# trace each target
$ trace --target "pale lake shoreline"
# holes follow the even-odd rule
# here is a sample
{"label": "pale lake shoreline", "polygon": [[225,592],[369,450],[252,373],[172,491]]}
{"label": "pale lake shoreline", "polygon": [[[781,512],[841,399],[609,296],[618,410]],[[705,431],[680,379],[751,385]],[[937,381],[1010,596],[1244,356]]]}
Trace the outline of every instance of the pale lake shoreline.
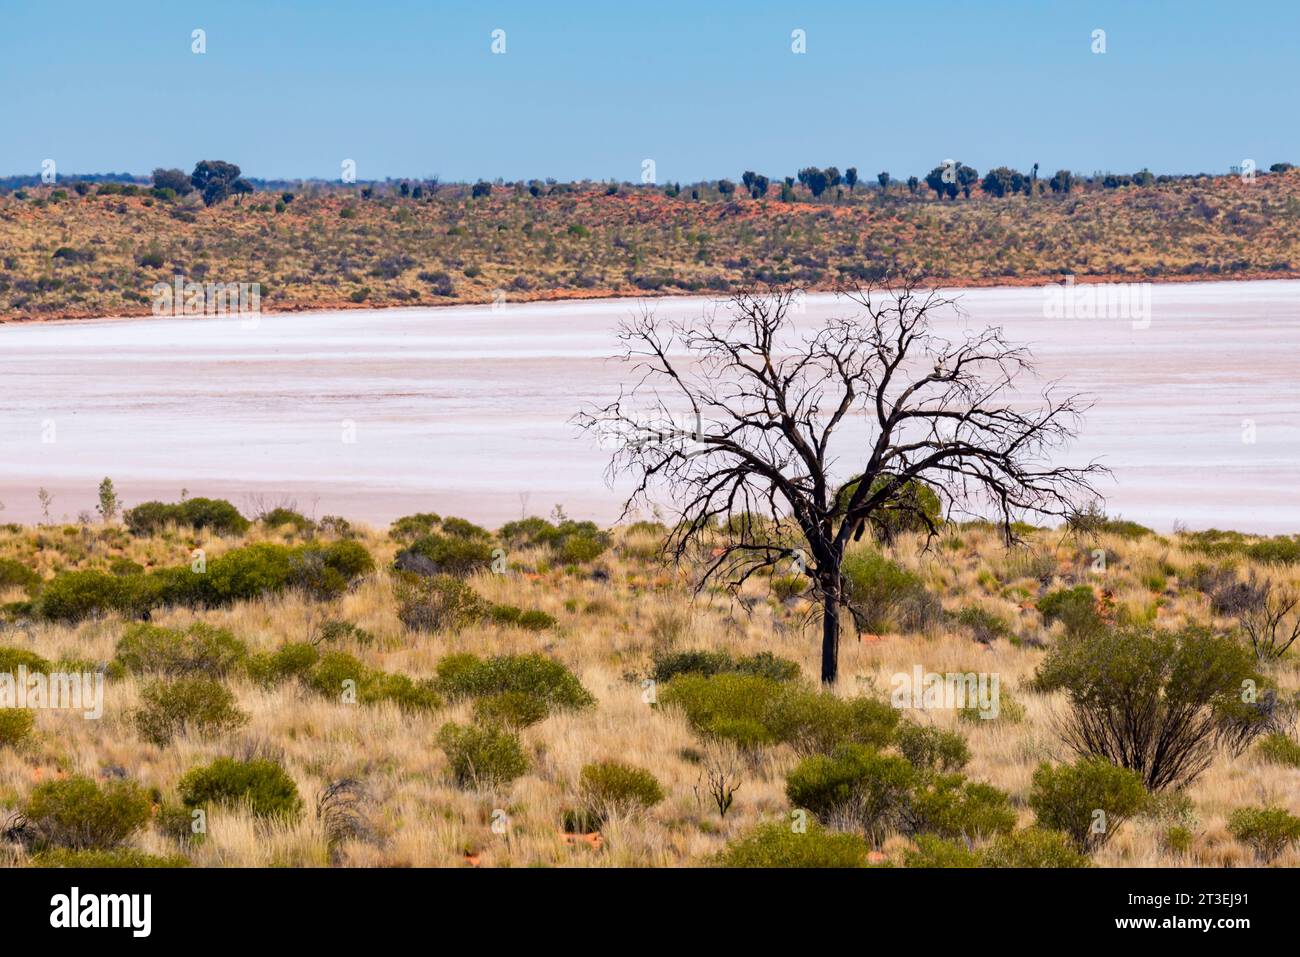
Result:
{"label": "pale lake shoreline", "polygon": [[[0,438],[7,451],[0,473],[0,521],[33,521],[40,517],[35,491],[41,485],[53,493],[52,519],[92,508],[98,481],[111,475],[127,504],[181,494],[227,497],[241,507],[292,500],[303,510],[377,524],[417,510],[456,514],[490,524],[563,505],[570,515],[608,522],[617,518],[624,488],[603,483],[609,453],[577,435],[568,418],[584,404],[610,399],[618,390],[613,327],[642,300],[667,315],[685,316],[725,297],[714,295],[539,300],[505,305],[406,306],[266,312],[248,329],[238,318],[113,317],[16,322],[0,325]],[[995,324],[1034,348],[1043,377],[1097,397],[1071,461],[1098,458],[1116,473],[1100,484],[1111,512],[1164,531],[1176,523],[1274,534],[1300,532],[1300,385],[1293,372],[1300,353],[1300,280],[1152,283],[1152,323],[1142,330],[1126,319],[1044,319],[1042,285],[940,287],[960,298],[968,318],[943,325],[938,332]],[[833,293],[811,293],[807,299],[810,323],[836,310]]]}

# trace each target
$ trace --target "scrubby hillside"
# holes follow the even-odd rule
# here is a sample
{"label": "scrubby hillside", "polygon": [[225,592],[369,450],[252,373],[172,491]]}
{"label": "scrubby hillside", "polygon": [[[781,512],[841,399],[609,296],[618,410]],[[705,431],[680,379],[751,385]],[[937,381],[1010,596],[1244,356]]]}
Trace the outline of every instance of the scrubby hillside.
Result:
{"label": "scrubby hillside", "polygon": [[[691,594],[690,568],[664,568],[655,558],[662,530],[649,522],[608,532],[582,522],[525,520],[491,533],[459,519],[417,514],[377,532],[332,518],[315,524],[284,508],[251,523],[221,503],[197,500],[133,510],[124,524],[0,529],[1,672],[104,673],[104,714],[98,721],[57,709],[0,710],[0,806],[4,862],[235,865],[432,865],[439,866],[783,864],[1200,865],[1300,864],[1300,745],[1295,738],[1296,647],[1276,660],[1267,654],[1267,611],[1300,582],[1300,542],[1211,533],[1158,536],[1130,523],[1095,523],[1087,532],[1035,531],[1009,552],[988,525],[951,526],[927,551],[917,537],[857,552],[845,566],[861,629],[845,638],[839,686],[827,693],[815,686],[818,629],[804,581],[793,575],[750,582],[743,595]],[[1152,687],[1197,715],[1208,764],[1128,770],[1071,751],[1071,694]],[[898,707],[899,678],[921,672],[998,676],[997,717],[981,717],[978,707]]]}
{"label": "scrubby hillside", "polygon": [[115,184],[33,187],[0,197],[0,319],[150,314],[152,288],[157,282],[260,283],[262,309],[412,305],[717,292],[764,282],[795,282],[813,290],[905,271],[954,285],[1056,282],[1063,274],[1134,281],[1300,276],[1300,169],[1244,180],[1235,176],[1174,178],[1109,188],[1110,176],[1056,195],[1038,181],[1035,195],[992,196],[976,186],[970,198],[936,200],[923,188],[911,193],[899,183],[814,199],[803,186],[771,190],[758,200],[703,184],[693,190],[595,184],[430,186],[413,191],[397,184],[258,192],[206,208],[195,194],[178,199],[173,191]]}

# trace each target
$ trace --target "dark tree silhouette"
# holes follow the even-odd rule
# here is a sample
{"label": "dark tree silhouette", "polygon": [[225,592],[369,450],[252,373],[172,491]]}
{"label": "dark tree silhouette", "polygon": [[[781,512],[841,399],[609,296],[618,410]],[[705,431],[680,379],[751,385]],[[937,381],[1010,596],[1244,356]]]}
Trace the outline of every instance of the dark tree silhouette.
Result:
{"label": "dark tree silhouette", "polygon": [[192,186],[200,192],[206,206],[218,205],[229,196],[252,192],[252,186],[240,178],[241,170],[238,165],[222,161],[213,161],[205,160],[197,163],[190,177]]}
{"label": "dark tree silhouette", "polygon": [[1008,542],[1015,541],[1014,522],[1029,513],[1063,516],[1098,496],[1088,480],[1101,466],[1065,467],[1050,464],[1046,453],[1072,438],[1085,404],[1077,395],[1058,397],[1050,385],[1029,406],[1009,399],[1021,374],[1032,372],[1028,351],[1008,343],[996,327],[952,343],[931,334],[930,316],[957,304],[910,281],[893,288],[852,288],[840,294],[852,314],[828,319],[816,329],[797,329],[794,308],[801,291],[787,287],[739,293],[724,307],[693,321],[661,321],[647,306],[620,330],[633,385],[610,404],[578,413],[577,424],[602,438],[617,437],[609,478],[631,473],[636,482],[624,514],[666,491],[678,513],[664,550],[672,561],[702,560],[698,587],[720,580],[736,591],[755,573],[794,561],[809,576],[823,612],[821,679],[829,684],[837,678],[841,607],[852,607],[842,585],[841,567],[849,544],[886,518],[909,518],[935,534],[934,520],[911,491],[922,481],[937,493],[947,514],[994,513]]}
{"label": "dark tree silhouette", "polygon": [[157,188],[170,188],[179,196],[184,196],[194,191],[190,176],[179,169],[168,169],[158,168],[153,171],[152,176],[153,185]]}
{"label": "dark tree silhouette", "polygon": [[855,187],[858,180],[858,172],[856,167],[848,167],[844,174],[844,181],[849,187],[851,193],[855,191]]}

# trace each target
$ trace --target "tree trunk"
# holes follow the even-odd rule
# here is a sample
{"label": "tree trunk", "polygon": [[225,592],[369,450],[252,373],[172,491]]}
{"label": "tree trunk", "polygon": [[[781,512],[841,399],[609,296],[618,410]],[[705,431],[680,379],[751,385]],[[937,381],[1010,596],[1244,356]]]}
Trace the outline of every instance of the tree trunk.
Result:
{"label": "tree trunk", "polygon": [[838,651],[840,628],[840,601],[841,579],[838,570],[831,576],[827,576],[822,580],[823,602],[823,626],[821,680],[825,684],[830,685],[836,681],[838,672]]}

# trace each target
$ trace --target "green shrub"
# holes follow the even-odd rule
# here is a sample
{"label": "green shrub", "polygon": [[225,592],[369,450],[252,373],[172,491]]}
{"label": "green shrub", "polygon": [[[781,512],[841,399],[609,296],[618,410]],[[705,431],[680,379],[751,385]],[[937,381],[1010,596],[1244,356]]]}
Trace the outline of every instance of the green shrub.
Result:
{"label": "green shrub", "polygon": [[1141,776],[1130,770],[1118,767],[1101,758],[1082,758],[1073,764],[1054,767],[1044,763],[1035,771],[1029,801],[1040,827],[1065,833],[1072,839],[1079,850],[1089,853],[1103,846],[1126,820],[1142,808],[1146,795]]}
{"label": "green shrub", "polygon": [[223,677],[242,665],[247,656],[246,645],[228,631],[197,621],[184,630],[147,624],[133,625],[125,631],[116,646],[113,667],[119,672],[173,676],[204,676],[214,678]]}
{"label": "green shrub", "polygon": [[118,848],[105,850],[90,849],[86,850],[54,849],[40,852],[30,858],[28,866],[39,868],[114,869],[182,868],[191,866],[191,862],[181,855],[155,856],[132,848]]}
{"label": "green shrub", "polygon": [[32,712],[24,708],[0,707],[0,747],[14,747],[23,741],[30,733],[34,724],[34,717]]}
{"label": "green shrub", "polygon": [[753,656],[735,657],[727,651],[686,650],[675,652],[658,652],[654,655],[651,676],[657,683],[664,683],[680,675],[689,674],[708,676],[725,673],[732,673],[764,677],[776,681],[790,681],[800,676],[800,669],[798,664],[788,659],[778,657],[769,652],[761,652]]}
{"label": "green shrub", "polygon": [[845,745],[830,756],[816,755],[804,759],[787,775],[786,794],[792,806],[810,811],[822,822],[854,826],[861,829],[877,842],[883,839],[885,832],[899,823],[916,778],[916,770],[901,758],[881,754],[863,746]]}
{"label": "green shrub", "polygon": [[493,557],[492,545],[481,539],[449,535],[428,534],[416,539],[399,557],[406,554],[421,556],[433,562],[440,574],[463,577],[487,568]]}
{"label": "green shrub", "polygon": [[759,825],[746,835],[731,841],[713,861],[714,866],[733,868],[853,868],[866,866],[870,848],[860,835],[828,831],[811,820],[802,832],[795,831],[789,824],[778,821]]}
{"label": "green shrub", "polygon": [[459,517],[449,516],[441,521],[441,529],[444,534],[459,538],[473,540],[487,540],[491,538],[491,533],[486,529]]}
{"label": "green shrub", "polygon": [[136,727],[142,738],[159,746],[167,746],[176,735],[191,733],[206,737],[218,736],[236,729],[248,721],[248,715],[237,707],[234,694],[217,680],[205,677],[187,677],[170,681],[152,682],[141,690],[141,706],[134,716]]}
{"label": "green shrub", "polygon": [[246,673],[252,681],[267,687],[275,685],[292,678],[305,678],[311,669],[319,659],[319,653],[313,645],[305,642],[284,644],[274,652],[250,655],[245,662]]}
{"label": "green shrub", "polygon": [[649,771],[614,761],[605,761],[585,765],[580,772],[579,789],[586,809],[603,818],[610,814],[625,814],[638,809],[647,809],[662,801],[665,795],[657,779]]}
{"label": "green shrub", "polygon": [[522,692],[541,699],[552,709],[580,709],[593,705],[595,700],[574,674],[561,663],[539,653],[499,656],[483,660],[471,654],[457,654],[444,657],[437,667],[437,687],[451,699],[488,696],[508,692]]}
{"label": "green shrub", "polygon": [[505,786],[527,771],[529,764],[516,735],[496,726],[460,725],[447,722],[440,730],[437,737],[438,744],[446,754],[454,780],[462,788],[491,789]]}
{"label": "green shrub", "polygon": [[206,840],[205,824],[198,824],[203,818],[195,816],[205,813],[178,803],[164,803],[159,807],[155,820],[155,825],[161,834],[183,845],[198,845]]}
{"label": "green shrub", "polygon": [[609,547],[609,536],[593,523],[564,520],[557,525],[538,517],[530,517],[521,520],[508,523],[501,528],[499,533],[502,540],[515,547],[547,547],[560,563],[568,565],[579,565],[592,561]]}
{"label": "green shrub", "polygon": [[436,575],[428,577],[401,574],[394,583],[394,593],[397,604],[397,616],[406,628],[417,631],[434,632],[454,631],[480,618],[486,610],[486,604],[466,582],[449,575]]}
{"label": "green shrub", "polygon": [[1038,691],[1066,691],[1070,709],[1061,726],[1066,741],[1079,755],[1096,755],[1141,774],[1148,790],[1178,789],[1190,782],[1210,764],[1222,733],[1230,725],[1248,744],[1251,736],[1266,729],[1266,710],[1242,701],[1243,689],[1264,684],[1248,651],[1232,640],[1192,626],[1173,633],[1152,627],[1135,627],[1085,635],[1058,642],[1049,652],[1034,678]]}
{"label": "green shrub", "polygon": [[110,574],[119,577],[124,577],[139,576],[145,574],[145,570],[144,566],[134,561],[124,557],[117,557],[110,562],[109,569]]}
{"label": "green shrub", "polygon": [[915,847],[904,852],[904,866],[911,868],[970,868],[979,867],[982,862],[982,856],[969,848],[963,843],[944,839],[931,834],[918,834],[914,839]]}
{"label": "green shrub", "polygon": [[439,515],[432,513],[419,513],[399,518],[390,525],[389,537],[398,541],[410,541],[432,532],[442,521]]}
{"label": "green shrub", "polygon": [[1017,724],[1023,721],[1026,715],[1025,707],[1008,692],[999,688],[997,699],[997,712],[996,716],[977,705],[957,709],[958,720],[977,725],[1002,723]]}
{"label": "green shrub", "polygon": [[904,722],[898,727],[895,737],[899,750],[911,765],[919,769],[949,772],[961,770],[970,759],[970,751],[964,738],[958,733],[933,727]]}
{"label": "green shrub", "polygon": [[318,639],[321,644],[329,645],[349,641],[365,646],[373,644],[374,636],[366,630],[344,620],[331,619],[323,623],[318,632]]}
{"label": "green shrub", "polygon": [[1015,826],[1017,816],[1006,793],[988,784],[970,781],[960,774],[932,774],[922,776],[915,787],[904,812],[907,830],[911,833],[930,833],[943,838],[973,841],[981,838],[1010,832]]}
{"label": "green shrub", "polygon": [[549,713],[547,702],[541,698],[529,693],[517,691],[509,691],[480,698],[475,701],[473,709],[475,720],[482,724],[498,724],[510,731],[519,731],[545,719]]}
{"label": "green shrub", "polygon": [[1300,563],[1300,538],[1275,537],[1257,542],[1246,547],[1245,552],[1246,557],[1254,561],[1265,563],[1294,564]]}
{"label": "green shrub", "polygon": [[43,586],[36,600],[35,613],[42,620],[71,623],[116,612],[128,617],[137,617],[152,604],[144,576],[120,577],[96,570],[61,572]]}
{"label": "green shrub", "polygon": [[897,629],[909,631],[926,629],[941,615],[942,609],[937,600],[927,592],[920,578],[876,552],[860,551],[846,557],[842,566],[844,597],[858,629],[865,632],[885,632]]}
{"label": "green shrub", "polygon": [[262,542],[232,550],[208,562],[206,572],[202,574],[190,574],[195,590],[189,595],[181,595],[182,599],[197,598],[199,603],[212,607],[218,607],[238,601],[249,600],[281,592],[288,585],[293,568],[294,549],[269,542]]}
{"label": "green shrub", "polygon": [[877,749],[886,747],[892,740],[899,721],[899,712],[888,704],[868,697],[841,698],[830,692],[809,689],[798,685],[788,685],[771,699],[762,721],[775,740],[790,744],[799,755],[829,754],[843,744],[855,744]]}
{"label": "green shrub", "polygon": [[708,677],[692,674],[683,674],[667,683],[659,693],[659,704],[664,707],[680,707],[693,727],[702,734],[732,741],[740,747],[751,749],[776,742],[776,737],[767,724],[768,708],[783,689],[783,685],[769,678],[742,674],[724,673]]}
{"label": "green shrub", "polygon": [[1300,768],[1300,744],[1293,740],[1284,733],[1276,732],[1262,739],[1256,749],[1260,757],[1267,762]]}
{"label": "green shrub", "polygon": [[809,582],[807,576],[798,574],[783,576],[774,576],[771,582],[772,594],[781,602],[787,602],[800,597],[807,591]]}
{"label": "green shrub", "polygon": [[1167,852],[1178,855],[1186,854],[1190,850],[1194,837],[1193,832],[1188,827],[1175,825],[1168,828],[1162,832],[1160,840],[1162,846]]}
{"label": "green shrub", "polygon": [[520,520],[508,522],[499,529],[497,537],[513,547],[532,547],[548,543],[556,538],[558,531],[554,524],[540,517],[532,516]]}
{"label": "green shrub", "polygon": [[530,631],[542,631],[555,627],[556,621],[552,616],[539,610],[531,610],[525,611],[515,606],[509,605],[493,605],[488,616],[497,623],[521,628]]}
{"label": "green shrub", "polygon": [[1286,849],[1300,840],[1300,819],[1279,807],[1251,807],[1237,809],[1229,816],[1228,827],[1229,833],[1238,841],[1251,847],[1264,862],[1271,862],[1283,853]]}
{"label": "green shrub", "polygon": [[360,578],[374,569],[373,560],[364,546],[354,540],[340,540],[323,547],[312,545],[303,546],[290,554],[289,576],[286,584],[301,591],[315,600],[327,601],[341,596]]}
{"label": "green shrub", "polygon": [[19,647],[8,647],[0,646],[0,674],[7,673],[17,675],[19,666],[24,666],[28,674],[49,674],[54,666],[46,659],[35,653]]}
{"label": "green shrub", "polygon": [[1084,868],[1092,866],[1087,856],[1078,852],[1067,835],[1034,827],[1015,831],[997,838],[985,851],[983,857],[983,866],[994,868]]}
{"label": "green shrub", "polygon": [[0,558],[0,590],[17,587],[23,589],[31,594],[41,582],[41,577],[36,572],[17,560],[5,558]]}
{"label": "green shrub", "polygon": [[322,655],[317,662],[305,675],[307,685],[324,696],[336,699],[354,693],[356,703],[369,704],[390,701],[409,711],[432,710],[442,707],[443,701],[432,681],[416,682],[404,675],[392,674],[368,667],[352,656],[342,652],[333,651]]}
{"label": "green shrub", "polygon": [[[942,504],[934,488],[919,479],[911,479],[901,483],[873,514],[869,521],[874,535],[885,544],[894,541],[898,535],[905,533],[928,533],[931,527],[942,524]],[[844,510],[859,484],[858,480],[846,484],[837,494],[840,510]],[[873,495],[884,490],[892,480],[892,476],[880,476],[872,482],[869,492]]]}
{"label": "green shrub", "polygon": [[269,529],[278,529],[290,525],[297,534],[313,530],[316,526],[313,521],[295,510],[284,507],[276,507],[259,517],[260,522]]}
{"label": "green shrub", "polygon": [[74,849],[111,848],[121,843],[146,824],[150,816],[149,796],[133,782],[115,781],[101,787],[91,778],[77,775],[40,784],[33,789],[23,812],[33,833],[36,848],[58,847]]}
{"label": "green shrub", "polygon": [[136,536],[153,535],[169,524],[191,527],[196,530],[209,529],[220,535],[243,535],[251,525],[232,504],[224,500],[198,497],[174,504],[147,502],[125,512],[124,517],[128,530]]}
{"label": "green shrub", "polygon": [[1074,636],[1094,635],[1104,630],[1106,626],[1093,589],[1086,584],[1067,589],[1059,589],[1049,593],[1039,600],[1037,607],[1046,625],[1059,620],[1064,625],[1067,635]]}
{"label": "green shrub", "polygon": [[178,784],[178,791],[185,806],[192,809],[213,806],[244,806],[255,816],[261,818],[294,819],[302,812],[302,802],[293,779],[274,761],[259,759],[245,761],[222,757],[205,766],[193,768],[183,776]]}

